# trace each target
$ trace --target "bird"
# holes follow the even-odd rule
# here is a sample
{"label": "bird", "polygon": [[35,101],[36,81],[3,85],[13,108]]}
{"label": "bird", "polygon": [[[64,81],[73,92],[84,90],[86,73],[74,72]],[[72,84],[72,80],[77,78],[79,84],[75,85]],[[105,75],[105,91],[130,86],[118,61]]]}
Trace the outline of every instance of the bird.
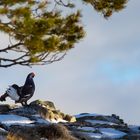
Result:
{"label": "bird", "polygon": [[35,75],[32,71],[31,73],[28,74],[24,84],[23,86],[19,86],[16,84],[14,84],[10,86],[9,87],[4,94],[0,97],[0,101],[6,101],[6,98],[9,97],[13,100],[16,102],[14,103],[21,103],[23,107],[24,106],[28,105],[27,102],[34,94],[35,90],[35,84],[33,79]]}

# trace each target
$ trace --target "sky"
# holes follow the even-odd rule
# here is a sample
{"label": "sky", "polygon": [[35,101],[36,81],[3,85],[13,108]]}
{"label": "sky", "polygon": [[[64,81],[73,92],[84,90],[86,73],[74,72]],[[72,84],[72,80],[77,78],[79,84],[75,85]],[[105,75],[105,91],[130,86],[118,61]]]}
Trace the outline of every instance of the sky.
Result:
{"label": "sky", "polygon": [[[70,50],[62,61],[56,62],[52,64],[44,66],[35,66],[31,68],[18,66],[7,68],[0,68],[0,93],[2,94],[8,86],[14,83],[19,85],[23,85],[26,77],[29,72],[33,72],[37,75],[34,79],[36,86],[35,94],[29,102],[37,99],[53,101],[55,106],[63,112],[68,113],[72,115],[86,112],[91,113],[105,114],[106,115],[117,114],[128,123],[140,125],[140,112],[139,108],[140,104],[140,27],[140,16],[139,12],[140,4],[140,0],[129,0],[127,7],[123,11],[116,13],[110,18],[106,20],[89,6],[82,6],[81,8],[83,15],[82,22],[86,31],[86,37],[76,45],[74,49]],[[0,41],[1,45],[5,45],[8,41],[6,37],[2,33],[0,36]],[[9,99],[5,103],[15,103]]]}

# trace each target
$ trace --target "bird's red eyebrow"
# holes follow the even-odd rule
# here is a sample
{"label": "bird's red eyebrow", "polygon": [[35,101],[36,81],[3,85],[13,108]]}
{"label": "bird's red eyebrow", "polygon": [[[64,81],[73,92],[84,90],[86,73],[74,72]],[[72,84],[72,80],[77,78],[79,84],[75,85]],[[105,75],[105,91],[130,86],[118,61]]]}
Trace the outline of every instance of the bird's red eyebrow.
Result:
{"label": "bird's red eyebrow", "polygon": [[35,77],[35,73],[33,72],[32,73]]}

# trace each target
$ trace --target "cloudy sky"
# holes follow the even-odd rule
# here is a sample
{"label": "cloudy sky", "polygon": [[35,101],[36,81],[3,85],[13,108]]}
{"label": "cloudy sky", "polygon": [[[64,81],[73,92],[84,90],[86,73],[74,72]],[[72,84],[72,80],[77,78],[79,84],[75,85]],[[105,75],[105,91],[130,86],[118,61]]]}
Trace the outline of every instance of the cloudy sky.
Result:
{"label": "cloudy sky", "polygon": [[[140,16],[139,12],[140,6],[140,0],[130,0],[128,4],[126,9],[119,13],[115,14],[108,20],[103,19],[101,15],[93,11],[92,7],[84,6],[82,7],[83,13],[83,24],[85,28],[86,32],[86,37],[72,50],[71,50],[63,60],[46,66],[41,66],[30,68],[17,66],[5,69],[6,68],[0,68],[0,93],[4,92],[8,85],[15,83],[21,85],[24,83],[27,74],[32,71],[36,73],[35,81],[36,85],[36,91],[34,97],[30,100],[40,99],[45,100],[49,100],[54,102],[57,108],[66,113],[72,114],[76,114],[84,112],[96,113],[109,115],[113,113],[117,114],[122,118],[128,123],[133,124],[140,124],[140,112],[139,108],[140,104],[140,27]],[[1,45],[5,45],[8,41],[5,36],[1,35],[0,40]],[[11,102],[9,98],[6,103]]]}

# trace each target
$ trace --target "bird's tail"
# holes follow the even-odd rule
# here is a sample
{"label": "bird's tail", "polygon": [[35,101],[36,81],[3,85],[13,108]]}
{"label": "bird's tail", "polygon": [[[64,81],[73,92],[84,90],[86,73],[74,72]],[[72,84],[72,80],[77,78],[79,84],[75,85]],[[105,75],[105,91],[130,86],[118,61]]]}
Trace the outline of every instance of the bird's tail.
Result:
{"label": "bird's tail", "polygon": [[16,89],[11,86],[10,85],[6,92],[12,100],[17,101],[18,101],[20,97],[19,96]]}

